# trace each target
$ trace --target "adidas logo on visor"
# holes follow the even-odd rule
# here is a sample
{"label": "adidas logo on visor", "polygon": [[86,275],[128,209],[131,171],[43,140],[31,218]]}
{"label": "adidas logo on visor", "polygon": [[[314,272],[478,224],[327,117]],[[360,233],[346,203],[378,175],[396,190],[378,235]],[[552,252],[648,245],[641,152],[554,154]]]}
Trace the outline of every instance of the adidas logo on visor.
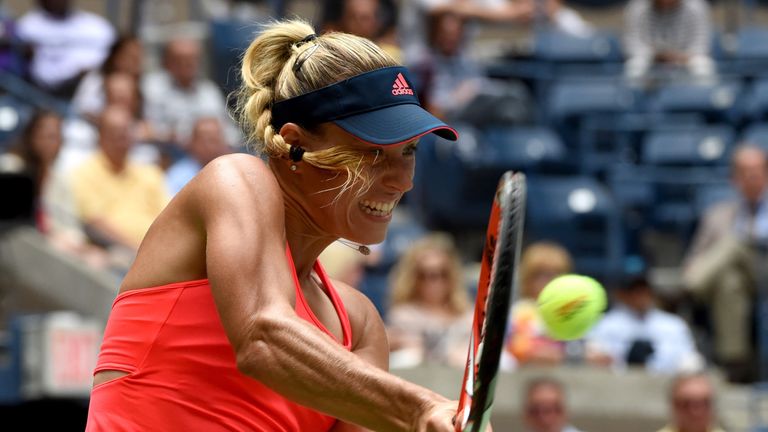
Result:
{"label": "adidas logo on visor", "polygon": [[395,95],[413,95],[414,93],[412,89],[411,89],[401,73],[398,73],[397,77],[392,86],[393,87],[392,94]]}

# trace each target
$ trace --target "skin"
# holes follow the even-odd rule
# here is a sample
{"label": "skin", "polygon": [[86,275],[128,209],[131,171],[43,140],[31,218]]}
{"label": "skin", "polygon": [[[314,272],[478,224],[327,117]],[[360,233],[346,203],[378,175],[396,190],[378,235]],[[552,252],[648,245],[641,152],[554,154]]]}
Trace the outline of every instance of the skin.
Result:
{"label": "skin", "polygon": [[560,389],[552,385],[542,384],[532,389],[529,393],[526,402],[526,408],[524,420],[529,430],[533,432],[560,432],[565,426],[567,422],[563,399],[563,395]]}
{"label": "skin", "polygon": [[707,378],[697,376],[685,380],[678,384],[675,389],[672,396],[672,405],[674,422],[678,431],[683,432],[708,432],[714,424],[714,417],[712,401],[714,392],[711,384]]}
{"label": "skin", "polygon": [[750,147],[743,147],[738,150],[733,157],[732,168],[732,183],[748,203],[755,205],[763,195],[768,187],[768,159],[763,151],[758,148]]}
{"label": "skin", "polygon": [[[411,188],[415,161],[414,142],[398,146],[382,147],[378,165],[365,166],[373,180],[371,188],[360,197],[347,193],[331,205],[338,192],[330,189],[343,183],[344,178],[299,161],[294,172],[289,159],[271,159],[268,166],[254,156],[237,153],[212,160],[172,201],[149,230],[119,291],[123,292],[185,280],[208,278],[223,326],[236,354],[238,369],[291,400],[341,419],[334,432],[362,431],[366,428],[384,431],[453,431],[451,420],[457,406],[436,393],[388,374],[388,348],[384,326],[372,303],[358,291],[340,282],[334,283],[348,311],[353,337],[351,353],[295,314],[295,287],[284,253],[286,240],[291,249],[301,289],[314,313],[329,331],[341,339],[341,326],[329,298],[324,293],[311,267],[322,250],[339,236],[363,244],[383,241],[391,215],[378,217],[366,213],[361,206],[362,199],[386,202],[397,201]],[[289,122],[279,131],[287,142],[314,151],[336,145],[348,145],[370,155],[376,148],[362,143],[334,125],[325,125],[314,135]],[[124,374],[116,370],[95,375],[96,385]],[[174,243],[174,254],[167,254],[167,245]]]}
{"label": "skin", "polygon": [[344,4],[344,10],[339,23],[340,31],[346,32],[370,39],[375,39],[380,28],[380,25],[377,17],[379,5],[378,0],[347,0]]}
{"label": "skin", "polygon": [[40,157],[41,163],[46,169],[52,165],[61,148],[62,140],[61,132],[62,122],[58,116],[52,115],[47,115],[38,121],[37,127],[33,131],[30,137],[30,145],[34,153]]}

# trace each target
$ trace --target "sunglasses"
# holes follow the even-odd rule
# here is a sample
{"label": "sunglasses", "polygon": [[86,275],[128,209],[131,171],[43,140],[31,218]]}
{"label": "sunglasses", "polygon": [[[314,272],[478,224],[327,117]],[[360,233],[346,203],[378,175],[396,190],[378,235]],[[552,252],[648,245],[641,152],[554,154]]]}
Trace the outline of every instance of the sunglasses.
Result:
{"label": "sunglasses", "polygon": [[423,280],[443,280],[448,279],[449,273],[447,269],[418,269],[417,272],[417,278]]}

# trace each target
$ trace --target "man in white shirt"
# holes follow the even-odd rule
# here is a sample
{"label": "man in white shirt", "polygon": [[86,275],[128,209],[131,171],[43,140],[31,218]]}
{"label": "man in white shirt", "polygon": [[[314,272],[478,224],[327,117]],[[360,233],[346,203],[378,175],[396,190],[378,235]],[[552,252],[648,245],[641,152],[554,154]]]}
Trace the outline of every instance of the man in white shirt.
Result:
{"label": "man in white shirt", "polygon": [[31,47],[33,51],[30,69],[31,77],[36,84],[46,90],[67,98],[71,96],[81,76],[89,70],[99,67],[107,56],[109,48],[115,38],[115,31],[109,22],[100,16],[73,8],[70,0],[38,0],[38,6],[20,18],[17,23],[17,32],[20,40]]}
{"label": "man in white shirt", "polygon": [[608,354],[613,360],[613,364],[619,368],[629,366],[640,366],[654,372],[673,374],[683,370],[698,369],[702,364],[702,359],[696,349],[690,329],[682,318],[659,309],[655,305],[654,293],[648,281],[641,277],[629,282],[617,290],[616,295],[617,303],[603,318],[588,335],[587,343],[590,348]]}
{"label": "man in white shirt", "polygon": [[156,133],[170,142],[183,143],[188,139],[196,119],[203,117],[218,117],[223,125],[231,125],[227,116],[225,99],[220,89],[211,81],[200,76],[200,68],[202,49],[199,42],[191,39],[178,38],[168,42],[163,54],[163,62],[164,70],[146,75],[142,84],[142,92],[145,100],[144,113]]}

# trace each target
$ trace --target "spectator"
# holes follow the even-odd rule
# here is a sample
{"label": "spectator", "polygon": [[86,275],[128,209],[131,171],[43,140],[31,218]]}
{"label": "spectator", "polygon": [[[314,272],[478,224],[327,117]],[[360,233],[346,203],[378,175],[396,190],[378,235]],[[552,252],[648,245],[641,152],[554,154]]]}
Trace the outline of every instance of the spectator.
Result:
{"label": "spectator", "polygon": [[155,131],[167,141],[179,144],[184,142],[188,137],[196,119],[202,117],[218,117],[223,125],[229,126],[229,120],[226,114],[226,102],[220,90],[212,81],[200,76],[201,47],[198,41],[187,39],[172,39],[166,46],[163,55],[164,70],[147,75],[142,85],[142,93],[144,97],[145,114]]}
{"label": "spectator", "polygon": [[509,369],[514,363],[523,364],[561,364],[565,359],[565,346],[562,342],[556,341],[547,336],[545,328],[537,309],[536,302],[539,294],[549,281],[560,275],[571,272],[573,266],[570,254],[558,244],[546,242],[529,244],[522,255],[520,265],[520,298],[513,304],[510,318],[512,331],[508,337],[502,364]]}
{"label": "spectator", "polygon": [[110,46],[115,38],[115,33],[108,21],[98,15],[75,9],[70,0],[38,0],[38,8],[32,10],[18,20],[17,31],[21,41],[32,48],[32,56],[30,70],[32,80],[42,88],[68,100],[72,96],[79,81],[86,72],[100,66],[106,57]]}
{"label": "spectator", "polygon": [[409,65],[418,64],[428,51],[428,16],[434,14],[449,13],[457,15],[463,19],[500,23],[529,22],[533,18],[534,8],[532,1],[482,0],[406,0],[401,3],[401,9],[398,34],[400,35],[404,61]]}
{"label": "spectator", "polygon": [[166,173],[166,181],[168,189],[171,195],[175,195],[209,162],[219,156],[229,153],[230,149],[226,144],[222,128],[218,119],[213,117],[199,118],[195,123],[190,140],[186,147],[187,155],[173,164]]}
{"label": "spectator", "polygon": [[715,409],[715,394],[714,387],[709,377],[701,372],[694,374],[682,374],[675,377],[671,383],[669,397],[671,416],[671,423],[658,432],[724,432],[717,424]]}
{"label": "spectator", "polygon": [[563,386],[560,382],[552,378],[538,378],[530,381],[526,386],[524,398],[524,420],[526,427],[525,432],[579,432],[579,430],[569,425]]}
{"label": "spectator", "polygon": [[714,349],[718,363],[725,368],[729,380],[741,382],[750,381],[754,378],[753,356],[750,341],[750,330],[752,297],[755,293],[755,277],[752,266],[756,256],[751,245],[768,242],[768,164],[768,159],[763,149],[744,144],[734,151],[731,164],[731,182],[740,195],[737,199],[717,204],[706,211],[702,217],[684,262],[683,275],[685,286],[699,300],[709,304],[714,333]]}
{"label": "spectator", "polygon": [[642,83],[651,69],[657,65],[675,69],[684,68],[692,77],[702,80],[710,79],[715,73],[714,63],[710,56],[711,32],[711,21],[709,5],[705,0],[631,0],[626,9],[625,20],[626,31],[624,40],[627,59],[625,67],[625,75],[632,83]]}
{"label": "spectator", "polygon": [[603,318],[587,336],[589,346],[610,356],[614,365],[623,366],[637,366],[644,367],[649,371],[672,374],[684,370],[699,369],[702,365],[701,357],[698,353],[690,330],[682,318],[656,308],[653,289],[645,277],[638,277],[621,286],[616,293],[617,303]]}
{"label": "spectator", "polygon": [[396,60],[400,63],[402,55],[393,33],[394,25],[387,22],[392,20],[387,18],[392,14],[397,12],[397,6],[390,0],[325,0],[323,10],[323,31],[339,31],[354,34],[374,41]]}
{"label": "spectator", "polygon": [[[104,254],[88,245],[75,211],[73,196],[67,183],[53,167],[61,148],[62,138],[62,119],[58,114],[48,111],[38,111],[32,117],[22,133],[19,143],[7,154],[2,156],[6,161],[1,165],[14,166],[16,171],[24,172],[32,178],[35,185],[36,223],[38,230],[44,234],[55,248],[79,256],[94,267],[103,267],[107,262]],[[9,163],[10,158],[15,161]]]}
{"label": "spectator", "polygon": [[73,191],[79,216],[91,238],[96,244],[106,247],[116,246],[136,250],[143,236],[154,219],[164,207],[168,199],[161,171],[156,166],[138,164],[128,160],[128,154],[134,143],[132,132],[133,120],[129,112],[123,108],[108,106],[102,115],[99,125],[99,151],[80,166],[72,172]]}
{"label": "spectator", "polygon": [[393,358],[392,367],[401,367],[406,364],[415,365],[425,362],[446,364],[459,367],[464,365],[471,327],[472,313],[466,289],[463,281],[462,264],[453,242],[447,235],[434,234],[415,242],[398,261],[391,274],[391,304],[388,316],[388,330]]}
{"label": "spectator", "polygon": [[485,77],[481,65],[468,56],[464,43],[467,20],[458,14],[447,12],[440,12],[429,15],[428,33],[429,51],[414,68],[421,77],[420,94],[429,111],[447,121],[471,123],[478,126],[490,123],[504,124],[526,122],[530,116],[531,99],[527,89],[520,84],[512,81],[494,81]]}
{"label": "spectator", "polygon": [[123,35],[112,46],[106,59],[100,67],[87,73],[79,84],[72,101],[73,108],[78,114],[94,118],[98,116],[105,106],[105,88],[104,81],[106,76],[115,73],[124,73],[131,77],[138,82],[142,71],[143,47],[139,39],[131,35]]}

